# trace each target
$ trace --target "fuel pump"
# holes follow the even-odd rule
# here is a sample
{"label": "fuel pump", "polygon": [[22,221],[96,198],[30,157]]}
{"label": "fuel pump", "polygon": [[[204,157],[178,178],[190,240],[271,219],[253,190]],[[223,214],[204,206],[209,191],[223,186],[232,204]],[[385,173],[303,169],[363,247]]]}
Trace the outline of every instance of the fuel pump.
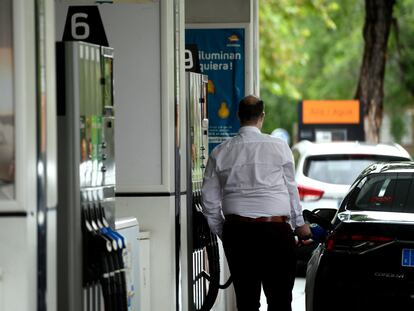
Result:
{"label": "fuel pump", "polygon": [[204,171],[209,153],[208,146],[208,127],[207,104],[207,89],[208,79],[206,75],[190,72],[186,72],[187,98],[187,122],[188,126],[187,141],[187,146],[189,158],[187,171],[192,173],[188,175],[188,189],[191,189],[191,196],[188,196],[188,217],[188,221],[189,225],[192,229],[191,243],[192,249],[192,284],[193,288],[192,297],[192,304],[195,310],[210,310],[216,300],[219,289],[227,287],[229,283],[223,286],[220,285],[220,268],[219,247],[216,235],[210,232],[208,225],[202,213],[201,196],[201,189]]}
{"label": "fuel pump", "polygon": [[58,92],[58,189],[59,193],[58,216],[58,309],[62,311],[76,311],[80,310],[97,311],[128,310],[123,252],[126,246],[125,239],[114,230],[115,188],[114,124],[113,87],[113,49],[82,42],[59,42],[57,48]]}

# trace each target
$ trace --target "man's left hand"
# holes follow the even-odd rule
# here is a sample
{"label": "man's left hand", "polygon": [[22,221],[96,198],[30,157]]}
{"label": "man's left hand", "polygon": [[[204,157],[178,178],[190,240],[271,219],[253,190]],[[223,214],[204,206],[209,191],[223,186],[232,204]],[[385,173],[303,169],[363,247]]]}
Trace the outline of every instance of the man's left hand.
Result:
{"label": "man's left hand", "polygon": [[296,235],[301,239],[303,240],[307,240],[311,238],[312,238],[312,233],[308,224],[305,224],[301,226],[296,228],[295,231]]}

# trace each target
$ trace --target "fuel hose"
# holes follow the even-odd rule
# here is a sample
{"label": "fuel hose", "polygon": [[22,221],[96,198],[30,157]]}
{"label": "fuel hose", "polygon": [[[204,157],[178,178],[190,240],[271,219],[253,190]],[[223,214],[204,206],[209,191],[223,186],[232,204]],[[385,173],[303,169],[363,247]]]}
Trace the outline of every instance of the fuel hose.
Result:
{"label": "fuel hose", "polygon": [[[194,285],[195,286],[200,278],[204,279],[208,284],[205,289],[201,294],[203,297],[195,297],[195,301],[200,301],[201,298],[201,303],[195,303],[195,309],[198,311],[208,311],[214,306],[219,290],[227,288],[232,282],[231,277],[222,286],[220,283],[220,260],[219,245],[217,236],[210,231],[208,224],[203,214],[195,209],[193,214],[194,234],[193,238],[194,246],[194,250],[202,250],[205,255],[206,253],[207,260],[203,263],[206,265],[202,270],[200,274],[195,276]],[[193,291],[197,294],[197,289]]]}

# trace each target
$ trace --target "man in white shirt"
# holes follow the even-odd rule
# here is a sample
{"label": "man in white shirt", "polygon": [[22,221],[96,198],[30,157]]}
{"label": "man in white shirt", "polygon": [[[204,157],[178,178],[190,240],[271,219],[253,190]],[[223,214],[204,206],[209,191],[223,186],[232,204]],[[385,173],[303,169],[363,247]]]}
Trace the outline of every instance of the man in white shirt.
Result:
{"label": "man in white shirt", "polygon": [[232,277],[235,290],[238,310],[254,311],[260,309],[260,294],[262,285],[267,299],[268,311],[290,311],[296,266],[294,230],[299,238],[306,239],[311,237],[309,226],[304,222],[296,183],[294,179],[294,163],[291,151],[287,143],[281,139],[260,133],[264,118],[264,104],[258,97],[250,95],[240,100],[238,114],[241,125],[238,135],[224,142],[212,150],[208,161],[202,186],[203,211],[212,232],[221,237]]}

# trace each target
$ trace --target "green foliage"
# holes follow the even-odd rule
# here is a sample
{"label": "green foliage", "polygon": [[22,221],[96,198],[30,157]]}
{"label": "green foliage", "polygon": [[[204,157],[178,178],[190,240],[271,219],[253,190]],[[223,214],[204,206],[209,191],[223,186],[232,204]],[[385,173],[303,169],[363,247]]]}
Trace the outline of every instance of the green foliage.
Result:
{"label": "green foliage", "polygon": [[261,89],[261,97],[264,101],[266,114],[265,121],[263,126],[262,131],[266,133],[270,133],[276,128],[284,128],[289,132],[291,137],[293,137],[292,135],[294,127],[294,121],[297,117],[297,101],[292,98],[273,94],[266,89]]}
{"label": "green foliage", "polygon": [[403,120],[401,117],[402,115],[400,110],[400,114],[394,113],[391,114],[391,132],[394,138],[397,142],[401,142],[402,139],[406,131],[405,125]]}
{"label": "green foliage", "polygon": [[391,117],[391,133],[397,142],[400,142],[402,137],[407,132],[406,125],[402,119],[403,111],[413,106],[414,98],[414,5],[413,1],[405,0],[398,0],[394,8],[394,17],[395,21],[393,25],[389,40],[385,81],[384,82],[384,106],[385,110]]}
{"label": "green foliage", "polygon": [[[363,39],[362,35],[365,13],[364,1],[358,0],[335,1],[331,0],[259,0],[260,61],[261,95],[266,104],[266,118],[263,131],[270,133],[276,127],[283,127],[292,134],[294,124],[297,120],[297,104],[300,99],[352,99],[355,95],[363,52]],[[385,111],[390,114],[392,122],[392,133],[396,141],[400,140],[404,132],[404,124],[400,119],[401,113],[396,113],[413,104],[414,91],[414,0],[397,0],[394,10],[394,16],[399,25],[398,40],[394,27],[390,36],[384,90],[384,103]]]}

